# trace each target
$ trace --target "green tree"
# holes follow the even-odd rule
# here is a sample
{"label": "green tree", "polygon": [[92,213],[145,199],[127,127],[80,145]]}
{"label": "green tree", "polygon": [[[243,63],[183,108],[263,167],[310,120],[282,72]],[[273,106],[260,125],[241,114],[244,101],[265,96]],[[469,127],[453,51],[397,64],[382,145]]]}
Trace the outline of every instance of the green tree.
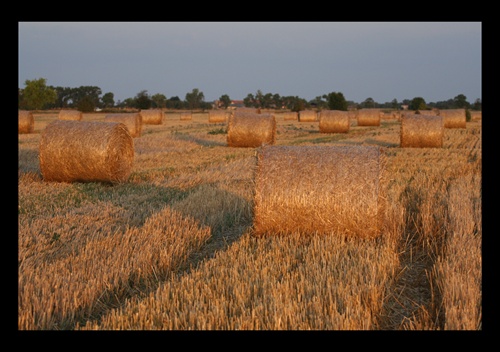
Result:
{"label": "green tree", "polygon": [[113,107],[115,103],[114,100],[114,94],[110,92],[104,94],[102,98],[101,97],[102,104],[104,108],[108,108]]}
{"label": "green tree", "polygon": [[229,95],[225,94],[223,96],[222,94],[220,98],[219,99],[220,103],[221,102],[225,109],[227,109],[231,103],[231,99],[230,99]]}
{"label": "green tree", "polygon": [[142,110],[145,110],[150,108],[152,104],[152,102],[147,92],[147,90],[142,90],[136,95],[135,100],[135,107]]}
{"label": "green tree", "polygon": [[165,108],[166,106],[166,101],[167,99],[165,95],[158,93],[151,97],[152,102],[154,107],[159,108]]}
{"label": "green tree", "polygon": [[361,109],[362,108],[375,108],[377,107],[375,102],[373,98],[370,97],[366,99],[360,104]]}
{"label": "green tree", "polygon": [[82,97],[78,102],[76,106],[79,111],[89,113],[87,112],[92,112],[94,111],[96,107],[94,99],[89,95]]}
{"label": "green tree", "polygon": [[188,109],[197,109],[201,107],[203,102],[204,102],[204,93],[200,92],[198,88],[194,88],[191,92],[186,94],[185,98],[187,105]]}
{"label": "green tree", "polygon": [[49,104],[55,103],[57,98],[57,94],[55,90],[47,86],[45,77],[33,80],[25,80],[25,87],[22,93],[22,104],[29,110],[38,110],[42,109]]}
{"label": "green tree", "polygon": [[409,109],[412,110],[426,110],[427,108],[427,106],[425,100],[421,97],[416,97],[412,99],[409,105]]}
{"label": "green tree", "polygon": [[347,111],[348,105],[346,100],[344,96],[341,92],[332,92],[328,94],[323,96],[326,99],[328,107],[331,110],[336,110]]}
{"label": "green tree", "polygon": [[453,98],[454,102],[454,104],[456,108],[468,108],[470,104],[467,101],[467,99],[465,95],[464,94],[460,94]]}

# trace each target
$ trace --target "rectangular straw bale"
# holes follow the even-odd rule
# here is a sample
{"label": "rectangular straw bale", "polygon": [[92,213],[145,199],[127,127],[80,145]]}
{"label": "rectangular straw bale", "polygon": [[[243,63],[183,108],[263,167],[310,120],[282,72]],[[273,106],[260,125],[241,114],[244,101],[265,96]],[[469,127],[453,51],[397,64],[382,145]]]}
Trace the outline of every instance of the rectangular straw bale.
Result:
{"label": "rectangular straw bale", "polygon": [[140,112],[142,119],[142,123],[146,125],[161,125],[163,122],[164,117],[164,113],[163,110],[159,109],[144,109],[146,110],[141,110]]}
{"label": "rectangular straw bale", "polygon": [[303,111],[299,111],[298,116],[299,122],[311,122],[318,121],[318,113],[314,110],[301,110]]}
{"label": "rectangular straw bale", "polygon": [[104,119],[104,121],[111,122],[120,122],[124,124],[128,129],[130,134],[132,138],[140,137],[142,132],[142,117],[140,113],[115,113],[111,114],[107,114]]}
{"label": "rectangular straw bale", "polygon": [[66,182],[104,182],[117,183],[126,181],[131,173],[134,157],[134,144],[127,127],[123,123],[117,122],[95,121],[77,121],[57,120],[46,126],[41,137],[39,149],[39,159],[41,172],[45,181]]}
{"label": "rectangular straw bale", "polygon": [[291,112],[286,112],[282,113],[283,119],[286,121],[298,121],[298,113],[294,111],[289,111]]}
{"label": "rectangular straw bale", "polygon": [[274,114],[260,114],[249,112],[239,112],[236,109],[235,113],[229,116],[227,132],[227,142],[229,147],[257,147],[268,144],[274,144],[276,135],[276,120]]}
{"label": "rectangular straw bale", "polygon": [[444,128],[466,128],[466,114],[465,109],[443,109],[439,111],[439,116],[443,117]]}
{"label": "rectangular straw bale", "polygon": [[444,126],[442,117],[435,115],[409,114],[403,114],[401,119],[400,138],[400,147],[414,147],[419,148],[432,147],[439,148],[443,147]]}
{"label": "rectangular straw bale", "polygon": [[180,120],[192,120],[192,112],[181,112],[180,115]]}
{"label": "rectangular straw bale", "polygon": [[349,115],[347,111],[335,110],[322,110],[319,114],[319,133],[348,133],[350,126],[350,122]]}
{"label": "rectangular straw bale", "polygon": [[225,110],[221,109],[219,110],[209,110],[208,115],[208,122],[211,123],[225,123],[229,120],[229,115],[233,113],[232,112]]}
{"label": "rectangular straw bale", "polygon": [[64,109],[59,111],[59,115],[58,116],[59,120],[70,120],[81,121],[83,116],[82,112],[77,110],[70,110],[68,109],[64,110]]}
{"label": "rectangular straw bale", "polygon": [[360,126],[380,126],[381,120],[381,118],[380,113],[381,113],[380,109],[360,109],[357,113],[357,125]]}
{"label": "rectangular straw bale", "polygon": [[26,134],[33,133],[34,131],[34,116],[32,112],[31,111],[23,110],[18,110],[18,133],[21,134]]}
{"label": "rectangular straw bale", "polygon": [[375,146],[265,146],[258,152],[255,182],[254,209],[254,220],[253,229],[255,235],[284,235],[293,233],[310,234],[317,233],[322,234],[354,236],[373,238],[379,236],[383,225],[386,205],[386,188],[387,176],[385,170],[386,160],[382,148]]}

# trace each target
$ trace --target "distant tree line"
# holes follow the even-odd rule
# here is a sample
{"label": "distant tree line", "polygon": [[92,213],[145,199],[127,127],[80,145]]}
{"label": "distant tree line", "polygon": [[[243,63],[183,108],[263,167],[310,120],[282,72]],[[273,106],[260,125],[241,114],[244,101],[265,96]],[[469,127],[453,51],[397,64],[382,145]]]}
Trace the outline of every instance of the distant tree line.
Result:
{"label": "distant tree line", "polygon": [[[48,86],[45,77],[33,80],[26,80],[24,89],[18,88],[18,108],[24,110],[33,110],[75,108],[83,112],[90,112],[99,109],[103,110],[110,109],[130,108],[135,109],[163,108],[170,109],[199,109],[208,110],[213,108],[213,102],[206,102],[203,93],[197,87],[186,94],[183,101],[177,96],[167,97],[160,93],[149,95],[147,90],[143,90],[137,93],[135,97],[128,98],[122,101],[115,102],[113,92],[103,94],[100,88],[96,86],[81,86],[77,88]],[[407,106],[411,110],[417,110],[463,108],[473,110],[482,110],[481,100],[477,98],[474,103],[468,102],[465,95],[460,94],[453,98],[443,101],[426,103],[422,97],[417,97],[399,102],[394,98],[391,102],[377,103],[370,97],[360,103],[346,100],[342,92],[331,92],[308,101],[297,96],[280,96],[279,94],[267,93],[258,90],[255,94],[249,93],[243,100],[244,106],[249,107],[269,109],[286,109],[294,111],[299,111],[312,108],[319,109],[343,110],[369,108],[393,109],[398,110],[403,106]],[[229,107],[232,100],[227,94],[223,94],[217,101],[220,107],[225,108]]]}

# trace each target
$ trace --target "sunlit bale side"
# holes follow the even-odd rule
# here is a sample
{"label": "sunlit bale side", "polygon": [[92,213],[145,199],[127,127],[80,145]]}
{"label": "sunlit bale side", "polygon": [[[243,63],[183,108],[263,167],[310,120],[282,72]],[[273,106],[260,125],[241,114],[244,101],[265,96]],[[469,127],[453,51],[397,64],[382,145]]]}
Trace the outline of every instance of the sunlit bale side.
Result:
{"label": "sunlit bale side", "polygon": [[303,110],[298,112],[298,118],[299,122],[313,122],[318,121],[318,113],[314,110]]}
{"label": "sunlit bale side", "polygon": [[347,111],[333,110],[322,110],[319,114],[319,132],[324,133],[347,133],[350,128],[350,122],[349,115]]}
{"label": "sunlit bale side", "polygon": [[443,116],[443,122],[444,128],[466,128],[466,114],[465,109],[443,109],[439,111],[439,116]]}
{"label": "sunlit bale side", "polygon": [[381,113],[380,109],[361,109],[357,111],[357,125],[360,126],[380,126],[381,120]]}
{"label": "sunlit bale side", "polygon": [[132,138],[140,137],[142,133],[142,117],[140,113],[115,113],[111,114],[107,114],[104,119],[104,121],[109,122],[120,122],[124,124],[128,129],[130,134]]}
{"label": "sunlit bale side", "polygon": [[290,111],[288,112],[283,112],[281,115],[285,121],[298,121],[298,113],[294,111]]}
{"label": "sunlit bale side", "polygon": [[441,116],[433,115],[411,114],[403,114],[401,119],[400,138],[400,146],[404,148],[409,147],[423,148],[430,147],[441,148],[443,145],[443,140],[444,132],[443,119]]}
{"label": "sunlit bale side", "polygon": [[108,182],[115,183],[126,182],[131,172],[134,159],[134,143],[128,129],[123,123],[98,121],[70,121],[58,120],[47,125],[42,134],[39,149],[39,159],[42,176],[45,181],[66,182]]}
{"label": "sunlit bale side", "polygon": [[260,114],[249,112],[239,112],[236,110],[234,114],[230,115],[228,122],[227,137],[227,142],[229,147],[258,147],[264,145],[271,145],[275,143],[276,133],[276,120],[274,114]]}
{"label": "sunlit bale side", "polygon": [[18,133],[21,134],[26,134],[33,133],[34,131],[34,116],[32,112],[31,111],[23,110],[19,110],[18,113]]}
{"label": "sunlit bale side", "polygon": [[81,111],[75,110],[71,110],[67,109],[69,110],[60,110],[58,116],[59,120],[70,120],[81,121],[83,117],[83,115]]}
{"label": "sunlit bale side", "polygon": [[284,235],[293,233],[356,236],[367,238],[373,238],[380,235],[383,224],[386,205],[386,160],[382,148],[374,146],[266,146],[258,151],[255,179],[254,216],[253,230],[256,236],[269,235]]}
{"label": "sunlit bale side", "polygon": [[146,110],[141,110],[140,112],[142,119],[142,123],[145,125],[161,125],[163,122],[164,116],[164,112],[160,109],[144,109]]}

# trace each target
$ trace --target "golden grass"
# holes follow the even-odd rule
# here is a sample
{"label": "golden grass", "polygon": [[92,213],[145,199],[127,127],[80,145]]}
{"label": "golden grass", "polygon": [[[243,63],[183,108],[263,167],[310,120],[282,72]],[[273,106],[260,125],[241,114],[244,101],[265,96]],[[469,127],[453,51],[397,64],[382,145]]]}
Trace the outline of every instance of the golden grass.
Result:
{"label": "golden grass", "polygon": [[78,121],[82,120],[83,116],[83,114],[81,111],[75,110],[64,109],[59,111],[59,119],[62,120],[74,120]]}
{"label": "golden grass", "polygon": [[[381,236],[371,239],[352,236],[295,233],[284,236],[253,236],[256,156],[260,149],[228,147],[225,132],[210,124],[206,113],[193,113],[193,120],[167,119],[160,125],[145,125],[141,138],[134,139],[135,162],[127,182],[115,184],[96,182],[44,182],[39,163],[41,133],[18,134],[18,329],[23,330],[429,330],[479,330],[482,324],[481,122],[467,122],[467,129],[444,129],[443,148],[400,148],[400,123],[396,118],[384,120],[379,128],[369,129],[352,125],[348,134],[320,135],[318,124],[277,119],[276,146],[376,146],[385,148],[387,182],[385,215]],[[42,131],[59,117],[56,113],[35,113],[35,132]],[[84,116],[85,121],[103,121],[105,114],[91,113]]]}

